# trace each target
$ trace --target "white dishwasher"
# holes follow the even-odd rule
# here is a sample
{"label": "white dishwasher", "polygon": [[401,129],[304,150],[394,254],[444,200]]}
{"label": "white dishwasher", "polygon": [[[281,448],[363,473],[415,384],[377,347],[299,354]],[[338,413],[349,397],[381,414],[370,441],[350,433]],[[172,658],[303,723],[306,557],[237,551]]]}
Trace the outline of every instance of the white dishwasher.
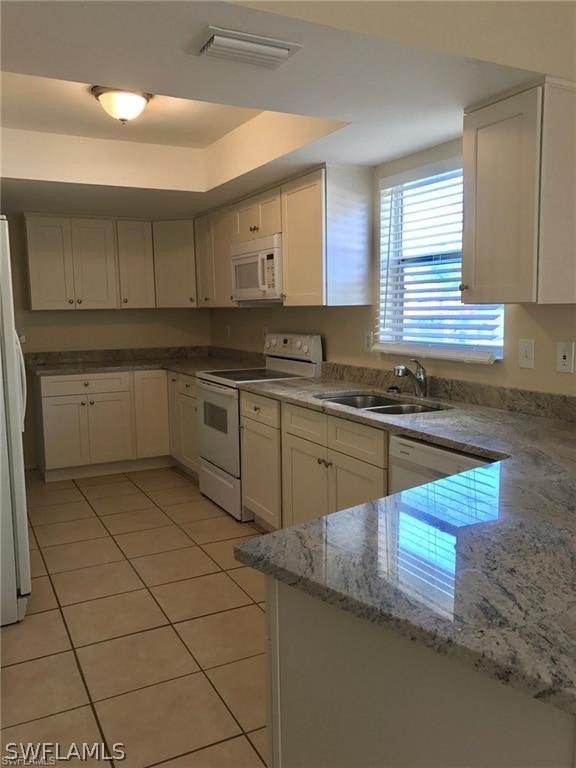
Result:
{"label": "white dishwasher", "polygon": [[449,450],[439,448],[411,439],[393,436],[390,440],[389,455],[389,493],[392,494],[468,470],[490,464],[490,460],[475,458]]}

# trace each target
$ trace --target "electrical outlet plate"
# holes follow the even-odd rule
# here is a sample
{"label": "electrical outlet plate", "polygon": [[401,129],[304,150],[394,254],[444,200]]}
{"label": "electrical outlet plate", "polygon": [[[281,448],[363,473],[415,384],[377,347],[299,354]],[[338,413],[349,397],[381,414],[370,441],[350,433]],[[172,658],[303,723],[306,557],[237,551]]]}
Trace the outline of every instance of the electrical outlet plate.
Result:
{"label": "electrical outlet plate", "polygon": [[556,370],[562,373],[574,373],[575,342],[558,342],[557,345]]}
{"label": "electrical outlet plate", "polygon": [[531,369],[534,368],[534,339],[519,339],[518,346],[518,364],[520,368],[527,368]]}

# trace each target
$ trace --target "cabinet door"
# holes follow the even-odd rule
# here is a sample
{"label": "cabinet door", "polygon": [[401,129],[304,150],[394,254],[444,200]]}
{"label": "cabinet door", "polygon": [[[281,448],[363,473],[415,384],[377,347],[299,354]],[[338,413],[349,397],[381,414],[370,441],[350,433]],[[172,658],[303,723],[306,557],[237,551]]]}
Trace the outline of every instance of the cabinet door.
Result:
{"label": "cabinet door", "polygon": [[31,309],[45,310],[58,309],[75,309],[74,277],[70,225],[69,219],[45,216],[26,216],[27,245],[31,301]]}
{"label": "cabinet door", "polygon": [[333,512],[355,506],[359,504],[380,498],[386,494],[386,470],[328,449],[329,487],[329,511]]}
{"label": "cabinet door", "polygon": [[139,458],[168,455],[170,451],[167,375],[165,370],[155,370],[151,371],[134,371],[134,396],[136,431],[136,456]]}
{"label": "cabinet door", "polygon": [[464,120],[464,234],[463,241],[462,302],[467,303],[510,303],[536,301],[541,113],[542,88],[538,87],[467,114]]}
{"label": "cabinet door", "polygon": [[576,304],[576,221],[574,215],[576,208],[576,87],[563,83],[547,83],[544,88],[540,212],[538,281],[538,303],[557,303]]}
{"label": "cabinet door", "polygon": [[235,306],[232,296],[231,247],[233,240],[233,210],[225,209],[209,215],[209,222],[212,245],[214,284],[214,306]]}
{"label": "cabinet door", "polygon": [[114,393],[92,395],[88,400],[88,427],[90,451],[90,463],[114,462],[133,458],[133,414],[131,392],[118,392]]}
{"label": "cabinet door", "polygon": [[119,280],[114,225],[113,220],[95,219],[71,219],[71,231],[76,305],[78,309],[100,309],[117,308],[119,304]]}
{"label": "cabinet door", "polygon": [[181,450],[180,459],[181,463],[197,474],[199,461],[198,432],[198,417],[197,398],[179,394],[178,397],[178,420],[180,431],[179,441]]}
{"label": "cabinet door", "polygon": [[209,218],[208,216],[202,216],[195,220],[194,226],[196,249],[196,263],[198,287],[198,307],[208,307],[213,305],[215,300],[215,282],[214,259],[212,236]]}
{"label": "cabinet door", "polygon": [[283,508],[283,520],[285,525],[290,525],[314,519],[328,513],[328,473],[326,465],[327,455],[327,449],[323,447],[289,434],[284,434],[282,438],[282,460]]}
{"label": "cabinet door", "polygon": [[241,469],[242,485],[242,505],[271,526],[276,529],[281,527],[281,465],[280,430],[243,417],[241,433],[242,437]]}
{"label": "cabinet door", "polygon": [[84,396],[63,396],[42,398],[42,410],[45,466],[47,470],[88,464],[90,460],[88,434],[88,398]]}
{"label": "cabinet door", "polygon": [[154,265],[156,289],[156,306],[165,308],[176,307],[197,307],[196,286],[196,268],[194,234],[194,222],[190,220],[182,221],[162,221],[153,223]]}
{"label": "cabinet door", "polygon": [[259,223],[259,211],[257,202],[255,198],[251,198],[239,204],[233,209],[233,237],[235,242],[241,242],[248,241],[260,236],[255,228]]}
{"label": "cabinet door", "polygon": [[281,201],[280,188],[276,188],[259,196],[257,202],[257,220],[256,225],[258,228],[255,233],[257,237],[269,236],[278,233],[282,232]]}
{"label": "cabinet door", "polygon": [[170,372],[168,372],[168,395],[169,417],[169,427],[170,455],[180,461],[181,459],[181,448],[179,418],[178,389],[179,385],[178,374]]}
{"label": "cabinet door", "polygon": [[152,237],[152,226],[149,221],[117,221],[118,252],[121,302],[120,306],[124,309],[137,308],[150,308],[155,307],[154,267]]}
{"label": "cabinet door", "polygon": [[288,306],[320,306],[326,304],[325,245],[325,171],[321,169],[282,186],[283,279],[284,304]]}

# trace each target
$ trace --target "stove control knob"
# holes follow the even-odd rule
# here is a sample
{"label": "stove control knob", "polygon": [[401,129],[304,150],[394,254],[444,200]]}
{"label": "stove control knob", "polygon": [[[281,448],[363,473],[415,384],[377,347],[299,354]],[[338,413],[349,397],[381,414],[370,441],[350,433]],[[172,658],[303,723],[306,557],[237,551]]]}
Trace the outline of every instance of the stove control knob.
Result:
{"label": "stove control knob", "polygon": [[265,348],[268,349],[269,349],[271,345],[269,340],[267,340],[265,344]]}
{"label": "stove control knob", "polygon": [[301,340],[299,340],[296,342],[296,346],[297,350],[300,350],[302,348],[302,344]]}
{"label": "stove control knob", "polygon": [[272,347],[276,347],[277,345],[277,340],[278,339],[274,338],[272,340]]}
{"label": "stove control knob", "polygon": [[303,351],[306,355],[309,351],[309,347],[306,343],[303,348]]}

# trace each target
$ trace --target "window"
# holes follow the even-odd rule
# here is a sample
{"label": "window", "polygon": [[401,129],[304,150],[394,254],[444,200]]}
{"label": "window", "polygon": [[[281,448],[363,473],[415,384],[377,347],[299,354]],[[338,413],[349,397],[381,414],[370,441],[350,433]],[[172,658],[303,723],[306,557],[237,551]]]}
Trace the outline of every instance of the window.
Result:
{"label": "window", "polygon": [[403,177],[380,180],[380,272],[378,309],[374,347],[383,351],[487,363],[491,363],[503,356],[503,307],[499,305],[476,305],[462,304],[460,290],[462,263],[463,184],[462,170],[453,163],[449,170],[427,168]]}

